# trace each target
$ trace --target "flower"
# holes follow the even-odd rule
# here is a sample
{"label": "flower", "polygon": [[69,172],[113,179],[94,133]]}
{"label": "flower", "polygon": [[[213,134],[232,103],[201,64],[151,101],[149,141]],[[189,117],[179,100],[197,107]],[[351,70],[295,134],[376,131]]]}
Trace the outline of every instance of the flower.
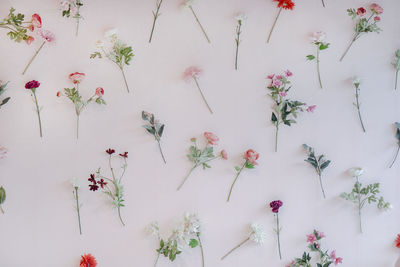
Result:
{"label": "flower", "polygon": [[337,265],[340,263],[342,263],[343,259],[341,257],[337,257],[339,258],[336,258],[334,264]]}
{"label": "flower", "polygon": [[267,79],[271,79],[272,80],[274,78],[275,74],[271,74],[273,75],[269,75],[268,74]]}
{"label": "flower", "polygon": [[70,180],[71,186],[72,184],[73,188],[79,188],[81,185],[81,181],[79,179],[75,178],[74,178]]}
{"label": "flower", "polygon": [[365,8],[361,7],[359,9],[358,7],[356,14],[360,16],[364,16],[365,15],[367,11],[366,12]]}
{"label": "flower", "polygon": [[42,26],[42,21],[40,15],[35,13],[35,14],[32,15],[32,24],[37,28],[41,28]]}
{"label": "flower", "polygon": [[353,79],[353,83],[355,86],[359,86],[361,83],[361,78],[357,76],[354,76]]}
{"label": "flower", "polygon": [[118,155],[126,159],[127,157],[128,159],[128,152],[124,152],[123,154],[120,154]]}
{"label": "flower", "polygon": [[378,22],[382,19],[378,16],[376,16],[375,18],[374,16],[374,21]]}
{"label": "flower", "polygon": [[272,208],[272,212],[274,213],[278,213],[279,212],[279,208],[283,205],[283,202],[280,200],[277,200],[270,202],[270,207]]}
{"label": "flower", "polygon": [[90,191],[97,191],[99,188],[99,186],[95,184],[90,184],[89,187]]}
{"label": "flower", "polygon": [[90,174],[90,179],[89,177],[88,181],[93,183],[96,184],[95,175],[94,174]]}
{"label": "flower", "polygon": [[248,149],[250,150],[247,150],[243,156],[244,159],[254,165],[258,165],[259,164],[255,161],[259,158],[259,153],[258,153],[252,149]]}
{"label": "flower", "polygon": [[325,234],[324,233],[317,230],[316,231],[317,234],[316,237],[318,240],[324,238],[325,236]]}
{"label": "flower", "polygon": [[95,258],[95,257],[90,254],[85,254],[81,256],[80,267],[95,267],[97,266],[97,262]]}
{"label": "flower", "polygon": [[99,184],[101,188],[104,189],[104,188],[107,184],[108,183],[103,180],[105,179],[99,179],[101,180],[97,182],[98,186]]}
{"label": "flower", "polygon": [[395,246],[398,248],[400,248],[400,234],[398,234],[396,239],[395,242]]}
{"label": "flower", "polygon": [[226,150],[222,150],[220,153],[221,157],[226,160],[228,159],[228,156]]}
{"label": "flower", "polygon": [[98,87],[97,89],[96,87],[96,91],[95,94],[100,97],[102,97],[104,94],[104,89],[100,87]]}
{"label": "flower", "polygon": [[219,140],[219,138],[214,134],[210,132],[205,132],[204,135],[208,142],[208,144],[213,145],[217,145],[217,143]]}
{"label": "flower", "polygon": [[30,36],[28,36],[28,38],[24,41],[29,45],[35,40],[34,37]]}
{"label": "flower", "polygon": [[364,172],[365,171],[361,168],[359,167],[355,167],[348,170],[349,175],[353,177],[357,177],[361,176]]}
{"label": "flower", "polygon": [[69,75],[69,79],[75,84],[79,84],[85,77],[85,74],[84,73],[74,72]]}
{"label": "flower", "polygon": [[104,36],[107,38],[116,38],[117,32],[118,34],[118,30],[117,28],[113,28],[105,32]]}
{"label": "flower", "polygon": [[38,32],[40,36],[48,42],[49,42],[49,43],[54,41],[55,40],[55,36],[51,31],[45,30],[39,30]]}
{"label": "flower", "polygon": [[0,159],[5,157],[7,153],[7,149],[1,146],[0,147]]}
{"label": "flower", "polygon": [[111,149],[107,149],[106,152],[107,153],[110,155],[114,154],[115,152],[115,150],[110,148]]}
{"label": "flower", "polygon": [[186,69],[183,75],[183,79],[186,80],[190,80],[192,78],[198,78],[202,71],[201,69],[195,66],[191,66]]}
{"label": "flower", "polygon": [[251,240],[260,245],[262,245],[264,242],[266,238],[266,234],[264,230],[260,224],[252,223],[254,224],[251,224],[250,240]]}
{"label": "flower", "polygon": [[287,95],[288,94],[284,91],[280,91],[282,92],[279,92],[279,95],[283,97],[286,97]]}
{"label": "flower", "polygon": [[336,258],[336,251],[334,250],[330,253],[330,257],[332,261],[333,259],[333,262]]}
{"label": "flower", "polygon": [[243,13],[239,13],[235,18],[239,23],[243,25],[244,23],[247,19],[247,18],[246,14]]}
{"label": "flower", "polygon": [[30,81],[25,84],[25,88],[29,90],[38,88],[40,85],[41,84],[37,81],[35,80],[31,80],[33,81]]}
{"label": "flower", "polygon": [[284,71],[284,72],[286,76],[286,77],[290,77],[294,75],[293,74],[290,70],[288,70]]}
{"label": "flower", "polygon": [[295,5],[295,3],[291,0],[273,0],[274,2],[278,2],[278,8],[282,8],[288,10],[293,10]]}
{"label": "flower", "polygon": [[316,43],[320,43],[324,41],[326,38],[326,33],[321,31],[317,31],[319,32],[314,32],[312,35],[312,42],[316,44]]}
{"label": "flower", "polygon": [[63,11],[68,11],[70,7],[70,4],[68,0],[65,0],[61,2],[60,5]]}
{"label": "flower", "polygon": [[382,7],[375,3],[374,3],[370,5],[370,10],[375,14],[382,14],[384,10],[383,9]]}
{"label": "flower", "polygon": [[277,78],[275,79],[273,79],[272,84],[272,86],[279,87],[284,83],[279,79]]}
{"label": "flower", "polygon": [[312,245],[317,239],[313,233],[308,235],[307,236],[307,242],[311,243]]}
{"label": "flower", "polygon": [[314,112],[315,108],[316,110],[316,105],[312,105],[308,107],[307,107],[306,111],[309,112]]}
{"label": "flower", "polygon": [[194,234],[200,233],[200,221],[196,213],[186,213],[184,216],[183,226],[183,230],[184,234],[188,236]]}
{"label": "flower", "polygon": [[148,235],[152,235],[158,237],[159,235],[159,223],[156,221],[153,222],[147,226],[145,230]]}
{"label": "flower", "polygon": [[60,92],[59,90],[56,95],[58,97],[60,97],[62,94],[61,90]]}

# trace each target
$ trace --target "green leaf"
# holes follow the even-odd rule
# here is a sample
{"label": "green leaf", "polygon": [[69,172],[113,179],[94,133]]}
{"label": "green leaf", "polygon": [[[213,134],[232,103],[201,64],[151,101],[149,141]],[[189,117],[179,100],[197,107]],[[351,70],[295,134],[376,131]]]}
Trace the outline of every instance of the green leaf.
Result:
{"label": "green leaf", "polygon": [[4,188],[2,187],[0,187],[0,205],[4,203],[6,199],[6,192]]}
{"label": "green leaf", "polygon": [[313,55],[308,55],[306,56],[309,61],[310,59],[310,61],[315,59],[315,56]]}
{"label": "green leaf", "polygon": [[278,120],[275,114],[276,113],[272,113],[271,120],[273,122],[277,122]]}
{"label": "green leaf", "polygon": [[247,161],[246,160],[245,167],[245,168],[249,169],[253,169],[255,166],[249,162]]}
{"label": "green leaf", "polygon": [[325,161],[325,162],[321,164],[320,168],[322,169],[320,170],[324,170],[327,166],[328,167],[331,162],[332,161],[329,160]]}
{"label": "green leaf", "polygon": [[241,168],[237,166],[235,166],[235,170],[238,171],[240,171]]}
{"label": "green leaf", "polygon": [[95,52],[90,55],[90,59],[93,59],[97,57],[102,58],[102,56],[100,52]]}
{"label": "green leaf", "polygon": [[198,246],[198,241],[195,239],[190,239],[189,246],[192,248],[194,248]]}
{"label": "green leaf", "polygon": [[164,125],[165,127],[164,123],[163,126],[162,124],[158,132],[158,136],[161,137],[162,137],[162,136],[164,129]]}
{"label": "green leaf", "polygon": [[0,105],[1,106],[5,105],[10,99],[10,97],[6,97],[8,98],[3,99]]}

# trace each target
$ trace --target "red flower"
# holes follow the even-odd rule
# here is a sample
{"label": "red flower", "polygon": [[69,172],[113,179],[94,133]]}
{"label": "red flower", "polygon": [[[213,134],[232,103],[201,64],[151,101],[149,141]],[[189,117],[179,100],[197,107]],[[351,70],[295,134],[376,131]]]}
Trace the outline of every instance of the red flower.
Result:
{"label": "red flower", "polygon": [[41,84],[37,81],[35,80],[31,80],[33,81],[30,81],[25,84],[25,88],[29,90],[38,88],[40,85]]}
{"label": "red flower", "polygon": [[90,254],[85,254],[81,256],[80,267],[95,267],[97,266],[97,262],[95,258],[95,257]]}
{"label": "red flower", "polygon": [[99,184],[103,190],[104,186],[108,185],[106,184],[108,183],[103,180],[105,179],[102,179],[96,183]]}
{"label": "red flower", "polygon": [[84,73],[74,72],[76,73],[72,73],[69,75],[69,79],[75,84],[79,84],[85,77],[85,74]]}
{"label": "red flower", "polygon": [[128,152],[124,152],[123,154],[120,154],[118,155],[124,158],[128,158]]}
{"label": "red flower", "polygon": [[62,93],[60,92],[62,91],[58,91],[56,95],[58,97],[60,97]]}
{"label": "red flower", "polygon": [[289,10],[293,10],[295,5],[295,3],[291,0],[273,0],[274,2],[278,2],[278,8],[281,8]]}
{"label": "red flower", "polygon": [[35,27],[40,28],[42,27],[42,22],[41,18],[39,14],[33,14],[32,17],[32,23]]}
{"label": "red flower", "polygon": [[397,248],[400,248],[400,234],[398,234],[396,240],[395,239],[395,244]]}
{"label": "red flower", "polygon": [[367,12],[365,8],[361,7],[357,9],[357,13],[356,14],[360,16],[364,16],[366,13]]}
{"label": "red flower", "polygon": [[113,149],[107,149],[106,152],[107,153],[110,155],[114,154],[115,152],[115,150]]}
{"label": "red flower", "polygon": [[90,174],[90,179],[89,177],[88,181],[93,183],[96,184],[95,175],[94,174]]}
{"label": "red flower", "polygon": [[91,191],[97,191],[99,188],[99,186],[95,184],[93,184],[89,185],[90,192]]}

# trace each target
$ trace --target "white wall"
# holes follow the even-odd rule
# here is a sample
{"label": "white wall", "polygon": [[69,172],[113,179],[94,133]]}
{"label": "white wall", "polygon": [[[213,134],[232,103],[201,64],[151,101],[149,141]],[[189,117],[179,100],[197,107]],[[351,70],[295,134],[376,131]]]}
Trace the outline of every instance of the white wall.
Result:
{"label": "white wall", "polygon": [[[10,81],[7,94],[13,98],[0,112],[0,141],[9,151],[8,157],[0,161],[0,183],[7,189],[6,214],[0,216],[0,265],[7,267],[77,266],[81,253],[90,252],[96,256],[100,266],[151,266],[155,258],[156,241],[145,237],[143,229],[151,221],[158,220],[166,234],[185,211],[197,211],[203,222],[203,241],[205,246],[206,266],[283,266],[293,258],[301,255],[306,246],[305,235],[316,228],[328,235],[322,245],[327,249],[336,249],[338,255],[344,258],[343,266],[384,267],[393,266],[399,255],[392,242],[399,231],[399,161],[392,170],[387,168],[396,150],[394,122],[399,119],[399,92],[394,91],[394,69],[390,64],[396,49],[400,48],[398,11],[400,2],[395,0],[377,0],[385,9],[380,25],[384,31],[379,34],[371,33],[359,40],[341,64],[338,60],[353,35],[353,24],[345,9],[371,3],[367,1],[328,0],[325,10],[319,0],[298,1],[295,11],[282,12],[270,44],[266,44],[267,35],[277,11],[274,3],[262,0],[208,0],[198,1],[195,8],[212,41],[211,46],[207,43],[189,11],[180,9],[178,1],[164,1],[152,44],[147,44],[155,1],[84,1],[80,37],[74,38],[75,21],[62,18],[56,0],[2,0],[0,4],[1,16],[6,17],[11,6],[26,14],[41,13],[45,27],[56,33],[57,42],[44,48],[25,76],[21,76],[22,69],[39,44],[28,45],[11,42],[2,30],[0,46],[1,55],[0,79]],[[86,181],[90,173],[107,162],[104,150],[110,147],[130,153],[125,181],[127,207],[122,210],[128,226],[122,227],[106,198],[85,188],[81,189],[83,236],[79,236],[72,192],[68,180],[73,177]],[[267,75],[288,69],[294,73],[291,97],[318,106],[316,113],[301,115],[296,126],[281,128],[279,153],[273,153],[274,128],[270,121],[272,103],[265,88]],[[352,188],[353,180],[345,174],[346,169],[361,165],[366,171],[362,182],[380,182],[384,196],[396,208],[388,213],[382,213],[370,206],[364,210],[364,235],[359,234],[356,210],[351,204],[339,198],[339,194]],[[180,193],[175,190],[191,166],[186,156],[191,137],[200,137],[204,131],[212,131],[220,137],[220,147],[228,150],[230,161],[215,161],[211,170],[195,172]],[[119,70],[110,61],[89,59],[95,43],[110,27],[119,27],[119,37],[134,46],[135,54],[132,64],[126,71],[133,93],[127,95]],[[71,103],[65,99],[56,99],[57,90],[71,86],[66,75],[77,70],[88,74],[80,89],[87,97],[98,85],[105,88],[106,107],[90,106],[82,115],[80,140],[75,139],[75,117]],[[311,166],[304,162],[305,154],[301,147],[304,142],[311,145],[334,162],[325,172],[325,183],[328,199],[322,200],[317,178]],[[322,53],[321,66],[325,89],[319,90],[314,63],[306,62],[305,56],[315,51],[308,38],[312,31],[326,30],[332,48]],[[162,163],[155,141],[141,127],[142,123],[140,113],[143,109],[153,113],[166,125],[163,143],[168,165]],[[247,224],[255,220],[265,226],[268,236],[265,246],[247,245],[221,263],[220,257],[245,237]],[[225,201],[229,187],[235,175],[234,166],[241,163],[241,154],[250,147],[261,153],[258,168],[244,172],[237,184],[230,204]],[[181,74],[188,65],[198,65],[205,70],[200,82],[215,114],[209,114],[193,84],[182,82]],[[44,139],[39,139],[33,104],[23,85],[33,78],[43,83],[38,90],[39,101],[43,106]],[[273,216],[266,204],[275,199],[280,199],[285,203],[281,210],[283,261],[278,261]],[[245,11],[249,18],[243,29],[239,71],[234,70],[234,14]],[[367,133],[362,133],[353,104],[354,90],[348,78],[359,74],[363,79],[361,98]],[[200,255],[198,249],[186,251],[173,265],[163,258],[158,266],[200,266]]]}

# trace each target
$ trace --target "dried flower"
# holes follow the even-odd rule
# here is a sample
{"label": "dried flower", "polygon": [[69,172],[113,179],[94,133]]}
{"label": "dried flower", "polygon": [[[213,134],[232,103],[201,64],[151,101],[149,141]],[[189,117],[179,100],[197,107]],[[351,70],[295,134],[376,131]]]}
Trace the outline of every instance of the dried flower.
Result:
{"label": "dried flower", "polygon": [[281,206],[282,208],[283,202],[280,200],[276,200],[271,202],[270,202],[269,206],[272,208],[272,212],[273,212],[276,219],[276,229],[274,229],[277,235],[278,250],[280,259],[282,259],[281,253],[280,236],[280,232],[281,230],[279,222],[279,210]]}
{"label": "dried flower", "polygon": [[354,103],[355,108],[356,107],[358,114],[359,119],[363,132],[365,133],[366,131],[361,114],[361,110],[360,106],[361,106],[359,98],[360,96],[360,88],[361,80],[359,77],[355,76],[353,79],[353,84],[355,88],[355,91],[356,103]]}

